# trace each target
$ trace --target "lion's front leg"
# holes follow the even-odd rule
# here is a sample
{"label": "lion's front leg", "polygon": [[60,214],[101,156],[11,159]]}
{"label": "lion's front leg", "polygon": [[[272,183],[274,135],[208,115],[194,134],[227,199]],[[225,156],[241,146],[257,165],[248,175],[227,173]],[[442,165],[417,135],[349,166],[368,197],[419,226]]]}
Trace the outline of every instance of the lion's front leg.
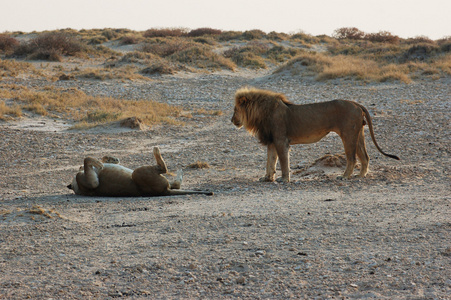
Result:
{"label": "lion's front leg", "polygon": [[260,181],[265,182],[273,182],[275,178],[276,169],[276,165],[278,160],[278,156],[275,145],[270,143],[267,147],[267,160],[266,171],[266,175],[260,179]]}
{"label": "lion's front leg", "polygon": [[289,149],[289,145],[287,141],[286,143],[284,143],[276,144],[275,149],[277,150],[277,154],[279,158],[281,168],[282,172],[282,177],[277,179],[278,182],[290,182],[290,170]]}
{"label": "lion's front leg", "polygon": [[98,160],[91,157],[86,157],[84,160],[84,170],[78,174],[77,173],[77,178],[78,184],[83,186],[85,188],[90,189],[94,189],[98,187],[99,185],[99,180],[98,175],[94,167],[99,171],[103,168],[103,164],[99,161]]}

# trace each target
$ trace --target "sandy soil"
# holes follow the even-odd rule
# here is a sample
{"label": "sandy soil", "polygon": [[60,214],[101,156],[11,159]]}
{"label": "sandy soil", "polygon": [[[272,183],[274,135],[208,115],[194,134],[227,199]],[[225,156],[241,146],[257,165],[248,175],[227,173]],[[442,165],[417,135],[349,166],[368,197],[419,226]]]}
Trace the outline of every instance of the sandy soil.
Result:
{"label": "sandy soil", "polygon": [[[451,83],[449,79],[434,81],[418,81],[409,85],[392,83],[364,84],[348,81],[322,83],[281,74],[255,73],[182,75],[157,77],[149,82],[58,81],[50,84],[60,87],[74,86],[94,95],[108,94],[126,99],[147,98],[182,106],[186,109],[203,108],[224,111],[222,116],[195,115],[182,126],[157,126],[144,131],[128,130],[109,127],[81,132],[67,130],[70,124],[31,116],[17,122],[0,123],[0,299],[104,299],[117,298],[140,299],[288,299],[451,299],[451,198],[450,187]],[[284,92],[293,102],[302,103],[340,98],[355,100],[365,105],[372,112],[377,141],[385,151],[401,156],[401,161],[392,160],[379,154],[367,135],[367,145],[370,157],[370,172],[367,178],[344,181],[334,179],[344,170],[313,163],[321,156],[343,152],[340,139],[333,134],[316,144],[292,146],[291,152],[292,184],[258,183],[264,173],[266,152],[245,130],[236,130],[230,122],[235,89],[247,85]],[[75,196],[67,187],[85,156],[101,157],[106,154],[119,157],[123,165],[133,168],[146,164],[153,164],[152,149],[158,144],[170,170],[184,169],[184,188],[214,190],[215,196],[184,196],[145,198],[104,198]],[[210,169],[189,169],[188,165],[199,160],[210,164]],[[16,84],[41,84],[30,80],[18,80]]]}

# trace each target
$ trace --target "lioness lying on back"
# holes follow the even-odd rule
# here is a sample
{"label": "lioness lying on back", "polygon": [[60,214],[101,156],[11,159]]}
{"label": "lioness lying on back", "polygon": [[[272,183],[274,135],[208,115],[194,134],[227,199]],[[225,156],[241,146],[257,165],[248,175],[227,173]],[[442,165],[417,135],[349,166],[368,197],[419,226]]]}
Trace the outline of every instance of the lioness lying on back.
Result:
{"label": "lioness lying on back", "polygon": [[335,132],[341,137],[345,150],[347,165],[343,177],[350,178],[353,172],[356,162],[356,154],[362,163],[359,177],[365,177],[368,172],[369,160],[365,145],[364,134],[364,126],[367,122],[372,140],[378,150],[384,155],[399,160],[398,156],[387,154],[382,151],[375,140],[372,122],[368,110],[356,102],[344,100],[335,100],[327,102],[301,105],[296,105],[287,100],[283,94],[251,88],[243,88],[236,91],[234,113],[231,121],[239,128],[243,126],[252,134],[256,136],[262,144],[267,146],[267,160],[266,175],[261,180],[268,181],[274,181],[277,160],[279,159],[282,171],[282,181],[290,182],[289,155],[289,145],[313,143],[317,142],[330,132]]}
{"label": "lioness lying on back", "polygon": [[143,166],[133,170],[122,166],[118,164],[119,160],[111,157],[105,157],[101,160],[110,162],[112,163],[103,163],[96,159],[90,157],[84,158],[84,165],[76,175],[71,184],[66,187],[73,190],[77,195],[94,196],[124,197],[133,196],[164,196],[194,194],[199,194],[212,195],[212,192],[204,191],[199,191],[179,190],[182,182],[182,176],[180,172],[175,180],[171,185],[168,181],[162,174],[167,173],[167,167],[161,155],[158,147],[154,147],[153,153],[157,162],[157,166]]}

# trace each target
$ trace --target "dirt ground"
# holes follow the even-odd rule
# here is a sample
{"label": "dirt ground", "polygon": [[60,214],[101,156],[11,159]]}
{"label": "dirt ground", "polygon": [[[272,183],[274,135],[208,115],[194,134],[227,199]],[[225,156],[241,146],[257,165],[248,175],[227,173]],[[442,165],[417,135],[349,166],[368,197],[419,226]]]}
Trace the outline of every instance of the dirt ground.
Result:
{"label": "dirt ground", "polygon": [[[219,116],[198,114],[186,119],[183,126],[160,125],[143,131],[106,126],[85,131],[68,130],[68,122],[28,116],[18,121],[0,123],[0,299],[143,299],[451,299],[451,195],[450,190],[451,82],[448,78],[432,81],[419,80],[409,85],[394,83],[365,84],[352,81],[320,82],[281,74],[276,76],[261,72],[158,76],[149,82],[59,81],[50,84],[60,87],[76,87],[94,95],[108,94],[126,99],[145,98],[181,106],[188,110],[201,108],[223,111]],[[243,129],[237,131],[230,121],[235,90],[246,85],[283,92],[296,104],[340,98],[358,101],[371,111],[378,143],[386,152],[400,156],[400,162],[383,156],[376,150],[367,133],[367,146],[370,157],[370,172],[366,179],[336,180],[345,168],[328,166],[314,161],[328,154],[340,154],[344,151],[339,137],[332,134],[316,144],[291,146],[292,183],[286,184],[258,182],[265,172],[266,150]],[[201,195],[145,198],[109,198],[76,196],[66,188],[86,156],[102,157],[105,153],[120,158],[123,165],[132,168],[153,163],[152,146],[159,146],[171,172],[184,169],[184,188],[214,191],[214,196]],[[205,162],[211,167],[198,169],[187,166],[198,161]],[[33,85],[42,83],[30,80],[16,81],[15,84]]]}

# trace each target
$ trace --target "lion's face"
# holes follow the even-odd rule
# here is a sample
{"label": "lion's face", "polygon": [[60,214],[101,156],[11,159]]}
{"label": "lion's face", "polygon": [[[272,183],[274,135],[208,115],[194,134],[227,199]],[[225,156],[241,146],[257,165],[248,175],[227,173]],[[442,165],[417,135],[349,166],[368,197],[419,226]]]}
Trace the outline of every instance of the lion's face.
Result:
{"label": "lion's face", "polygon": [[231,121],[237,128],[241,128],[243,126],[241,118],[242,113],[241,112],[239,108],[235,106],[233,115]]}

